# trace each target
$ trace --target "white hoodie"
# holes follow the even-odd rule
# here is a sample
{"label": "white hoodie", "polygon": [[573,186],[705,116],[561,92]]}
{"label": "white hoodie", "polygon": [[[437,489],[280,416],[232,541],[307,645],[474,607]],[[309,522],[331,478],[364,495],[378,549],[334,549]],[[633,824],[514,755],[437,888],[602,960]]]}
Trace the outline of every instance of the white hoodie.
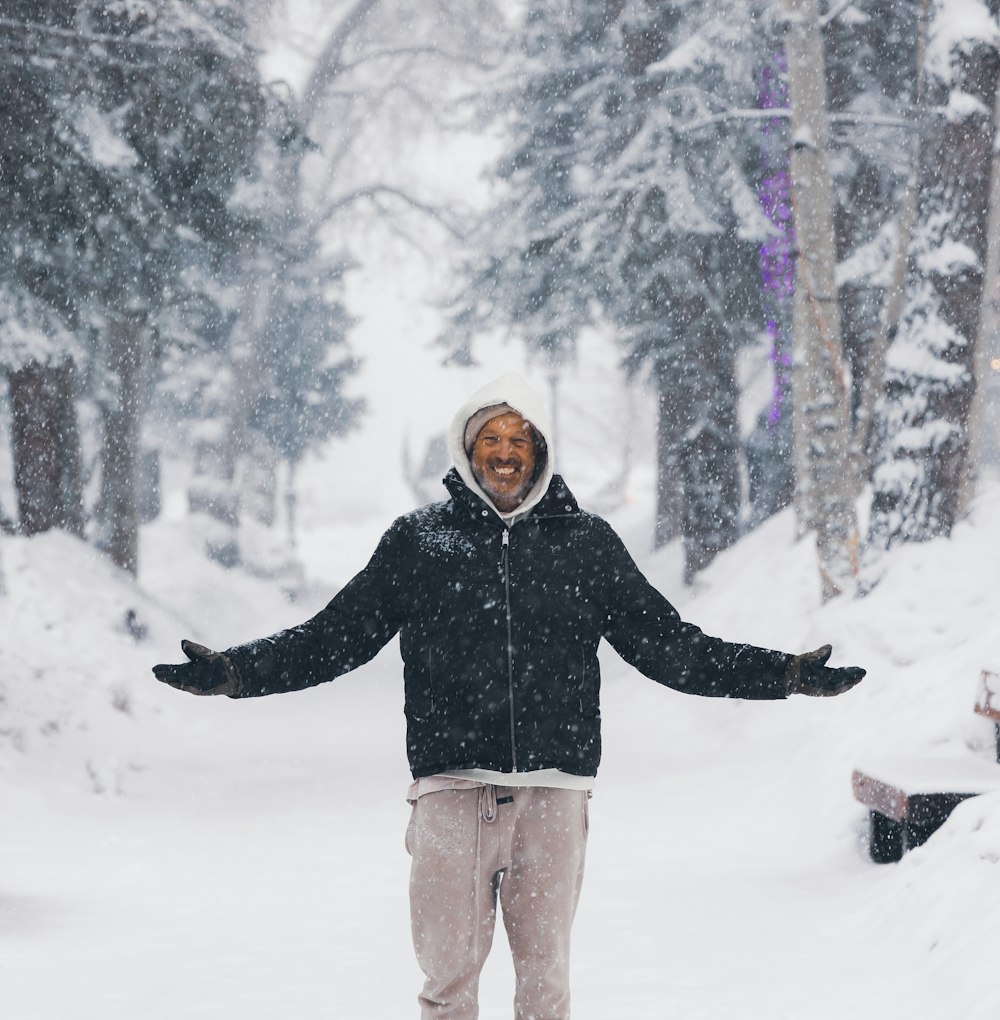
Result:
{"label": "white hoodie", "polygon": [[[552,432],[547,412],[541,398],[518,373],[509,373],[480,388],[456,411],[448,435],[449,448],[455,466],[464,483],[487,503],[509,525],[526,516],[544,495],[548,488],[554,471],[554,454],[552,442]],[[542,469],[524,501],[510,514],[502,514],[483,490],[473,474],[465,443],[467,421],[484,408],[505,404],[525,418],[544,438],[547,451]],[[497,414],[504,413],[499,408]]]}

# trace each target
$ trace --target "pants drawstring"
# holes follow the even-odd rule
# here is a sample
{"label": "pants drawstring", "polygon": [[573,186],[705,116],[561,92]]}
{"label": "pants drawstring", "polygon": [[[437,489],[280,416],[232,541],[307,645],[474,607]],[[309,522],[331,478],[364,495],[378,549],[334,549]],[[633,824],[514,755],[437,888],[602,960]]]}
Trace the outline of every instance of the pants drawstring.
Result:
{"label": "pants drawstring", "polygon": [[475,919],[474,950],[476,959],[481,962],[481,936],[483,920],[481,913],[482,896],[480,887],[482,879],[482,829],[483,823],[491,824],[495,822],[498,815],[496,788],[493,784],[485,784],[479,791],[475,860]]}
{"label": "pants drawstring", "polygon": [[497,817],[497,803],[496,786],[488,784],[480,788],[479,801],[479,810],[481,819],[489,823],[495,821]]}

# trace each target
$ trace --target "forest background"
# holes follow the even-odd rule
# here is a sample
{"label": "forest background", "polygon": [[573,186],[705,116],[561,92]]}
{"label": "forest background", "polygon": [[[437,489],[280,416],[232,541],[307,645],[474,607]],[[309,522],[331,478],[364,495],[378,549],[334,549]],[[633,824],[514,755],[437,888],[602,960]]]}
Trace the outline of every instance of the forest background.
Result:
{"label": "forest background", "polygon": [[[980,470],[997,461],[998,340],[996,110],[999,67],[997,5],[979,0],[860,2],[728,0],[722,5],[627,0],[409,5],[380,0],[325,5],[138,0],[126,3],[11,0],[3,13],[0,283],[0,427],[11,457],[0,501],[3,528],[23,535],[60,527],[93,543],[124,569],[136,572],[139,523],[156,515],[163,460],[177,458],[190,467],[189,502],[213,558],[295,582],[295,476],[303,458],[363,423],[366,395],[356,383],[366,358],[350,296],[352,274],[397,293],[401,276],[427,281],[410,303],[437,317],[426,359],[468,365],[513,345],[550,387],[557,428],[573,427],[559,404],[589,336],[624,372],[624,414],[652,398],[654,435],[645,436],[641,412],[623,440],[620,472],[607,480],[606,504],[624,498],[632,448],[656,442],[655,545],[682,540],[687,581],[748,530],[792,502],[802,534],[814,532],[824,597],[871,590],[894,544],[947,535],[970,502]],[[386,436],[407,450],[403,473],[419,496],[443,465],[439,438]]]}

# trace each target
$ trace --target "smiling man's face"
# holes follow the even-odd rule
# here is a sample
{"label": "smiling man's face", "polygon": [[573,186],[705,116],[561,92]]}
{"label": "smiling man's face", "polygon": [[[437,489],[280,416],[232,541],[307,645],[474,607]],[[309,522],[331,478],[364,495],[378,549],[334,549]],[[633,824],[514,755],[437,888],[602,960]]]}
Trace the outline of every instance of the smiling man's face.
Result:
{"label": "smiling man's face", "polygon": [[532,486],[536,457],[534,430],[524,418],[515,412],[508,412],[491,419],[482,427],[475,441],[471,456],[471,467],[476,480],[501,513],[512,513],[524,500]]}

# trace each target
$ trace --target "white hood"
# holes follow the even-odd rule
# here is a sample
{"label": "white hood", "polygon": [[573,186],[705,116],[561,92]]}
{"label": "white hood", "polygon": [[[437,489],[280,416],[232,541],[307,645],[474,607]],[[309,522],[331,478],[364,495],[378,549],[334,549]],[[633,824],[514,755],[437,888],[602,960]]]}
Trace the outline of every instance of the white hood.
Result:
{"label": "white hood", "polygon": [[519,374],[512,373],[503,376],[484,386],[471,396],[455,414],[448,435],[449,448],[455,467],[466,486],[479,496],[492,508],[497,509],[475,480],[465,445],[465,431],[469,419],[484,408],[504,403],[524,417],[544,438],[547,449],[542,469],[534,485],[523,502],[512,514],[504,515],[497,511],[498,515],[510,523],[524,516],[542,497],[548,489],[554,470],[554,455],[551,426],[542,398],[532,390]]}

